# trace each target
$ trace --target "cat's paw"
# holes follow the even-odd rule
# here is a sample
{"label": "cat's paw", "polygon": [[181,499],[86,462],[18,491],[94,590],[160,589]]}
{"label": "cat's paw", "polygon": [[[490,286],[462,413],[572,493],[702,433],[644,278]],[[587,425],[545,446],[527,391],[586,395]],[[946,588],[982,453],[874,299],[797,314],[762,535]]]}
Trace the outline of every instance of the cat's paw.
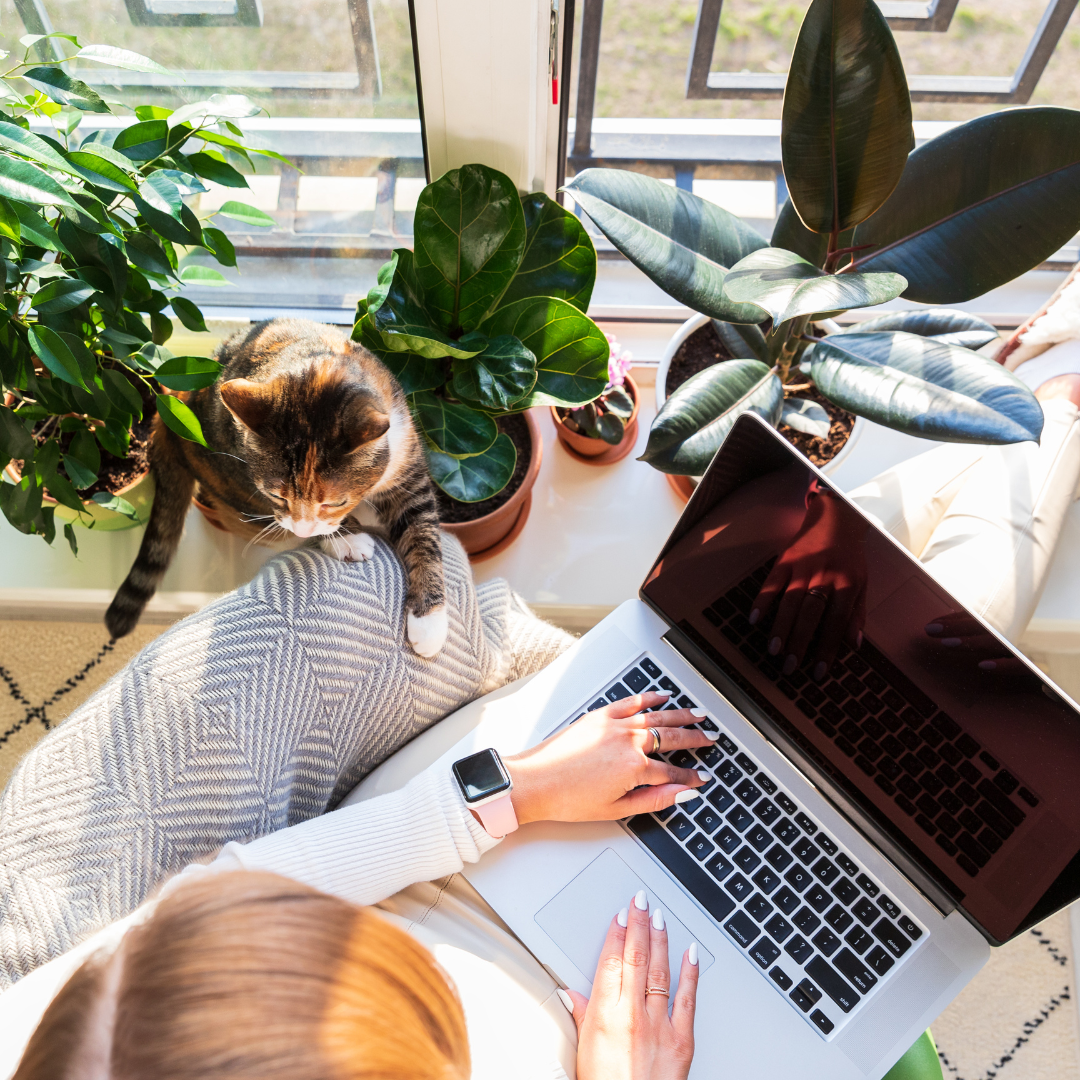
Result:
{"label": "cat's paw", "polygon": [[375,538],[372,534],[364,532],[334,534],[321,538],[320,545],[323,551],[344,562],[359,562],[366,561],[374,555],[376,545]]}
{"label": "cat's paw", "polygon": [[437,607],[424,616],[417,616],[410,611],[407,616],[407,634],[413,650],[422,657],[431,658],[441,650],[448,636],[448,618],[445,607]]}

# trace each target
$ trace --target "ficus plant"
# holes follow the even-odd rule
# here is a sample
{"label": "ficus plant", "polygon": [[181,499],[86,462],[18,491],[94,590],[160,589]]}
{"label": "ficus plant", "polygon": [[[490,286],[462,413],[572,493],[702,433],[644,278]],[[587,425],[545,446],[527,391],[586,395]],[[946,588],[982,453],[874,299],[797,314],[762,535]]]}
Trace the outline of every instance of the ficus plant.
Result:
{"label": "ficus plant", "polygon": [[586,169],[567,184],[569,192],[615,247],[677,301],[710,317],[734,360],[713,365],[686,382],[669,397],[653,423],[644,459],[669,474],[701,474],[738,415],[747,409],[807,431],[823,419],[807,403],[784,406],[784,385],[809,380],[826,399],[858,416],[910,434],[938,440],[1002,443],[1039,439],[1043,413],[1031,393],[1003,367],[973,351],[994,338],[993,327],[967,313],[938,307],[890,314],[831,333],[820,326],[827,318],[901,297],[933,306],[965,302],[1009,281],[1048,258],[1080,229],[1080,111],[1048,107],[1015,109],[977,118],[914,149],[910,94],[893,35],[874,0],[813,0],[804,18],[791,61],[782,109],[782,160],[789,193],[769,240],[718,206],[646,176],[612,169]]}
{"label": "ficus plant", "polygon": [[[252,165],[251,154],[279,158],[275,152],[248,147],[236,121],[259,111],[246,97],[221,95],[175,110],[154,106],[136,108],[130,125],[79,133],[85,117],[113,112],[112,105],[87,84],[67,73],[63,62],[31,59],[41,35],[21,38],[25,54],[0,75],[0,255],[6,272],[0,302],[0,470],[14,460],[18,482],[0,481],[0,509],[15,529],[54,540],[58,505],[67,519],[62,531],[75,551],[74,521],[93,526],[89,502],[134,519],[135,509],[114,491],[95,490],[104,459],[128,457],[132,429],[150,408],[178,435],[205,444],[198,420],[180,398],[166,392],[191,390],[214,383],[220,366],[208,357],[174,355],[164,347],[174,328],[166,308],[190,331],[207,331],[203,314],[193,302],[175,293],[184,283],[229,284],[218,271],[203,265],[179,266],[183,256],[194,251],[208,252],[223,266],[237,265],[233,244],[211,221],[217,215],[255,225],[272,226],[271,217],[240,201],[227,201],[214,213],[198,216],[184,198],[207,190],[205,180],[240,190],[249,186],[236,165]],[[168,72],[150,59],[102,44],[82,47],[73,35],[51,34],[71,46],[71,58],[146,72]]]}
{"label": "ficus plant", "polygon": [[474,163],[449,172],[422,190],[414,216],[414,250],[398,249],[380,271],[377,284],[360,303],[352,336],[382,360],[401,383],[424,443],[432,477],[441,490],[456,501],[471,503],[489,499],[507,486],[514,472],[518,454],[510,437],[498,428],[497,419],[541,405],[578,406],[595,400],[607,384],[609,345],[601,330],[585,315],[596,277],[596,250],[577,218],[541,192],[521,196],[507,175]]}

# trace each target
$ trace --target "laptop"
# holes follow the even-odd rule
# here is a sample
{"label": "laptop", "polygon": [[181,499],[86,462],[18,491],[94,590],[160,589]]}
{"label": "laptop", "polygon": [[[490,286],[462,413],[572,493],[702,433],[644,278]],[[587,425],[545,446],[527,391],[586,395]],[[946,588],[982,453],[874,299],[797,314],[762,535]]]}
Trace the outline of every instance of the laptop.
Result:
{"label": "laptop", "polygon": [[865,591],[860,639],[850,632],[823,679],[815,679],[813,652],[796,668],[769,654],[769,619],[749,620],[760,586],[801,525],[812,488],[832,490],[827,479],[758,416],[740,416],[689,502],[635,599],[623,604],[520,690],[496,702],[481,723],[442,755],[445,764],[490,745],[507,755],[527,748],[604,704],[654,687],[671,691],[670,707],[703,708],[719,739],[707,748],[670,754],[675,765],[707,770],[710,779],[691,803],[609,824],[529,824],[513,834],[464,874],[534,955],[563,983],[587,995],[610,918],[641,888],[666,913],[673,975],[690,941],[699,943],[701,969],[692,1078],[730,1075],[755,1080],[785,1075],[834,1080],[881,1078],[988,960],[990,947],[1007,941],[1080,896],[1080,712],[1069,698],[992,629],[944,645],[933,624],[966,616],[977,629],[981,624],[877,524],[837,491],[845,538],[828,552],[833,565]]}

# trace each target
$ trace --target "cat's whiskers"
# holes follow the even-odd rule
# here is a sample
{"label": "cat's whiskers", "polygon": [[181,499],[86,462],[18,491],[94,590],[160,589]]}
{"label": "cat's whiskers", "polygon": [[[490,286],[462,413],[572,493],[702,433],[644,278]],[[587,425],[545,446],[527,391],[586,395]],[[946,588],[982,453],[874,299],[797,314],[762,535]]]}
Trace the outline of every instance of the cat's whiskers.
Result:
{"label": "cat's whiskers", "polygon": [[251,546],[257,543],[264,538],[268,538],[268,535],[276,528],[286,535],[290,535],[287,530],[283,529],[275,520],[265,526],[248,542],[243,551],[243,555],[247,554]]}

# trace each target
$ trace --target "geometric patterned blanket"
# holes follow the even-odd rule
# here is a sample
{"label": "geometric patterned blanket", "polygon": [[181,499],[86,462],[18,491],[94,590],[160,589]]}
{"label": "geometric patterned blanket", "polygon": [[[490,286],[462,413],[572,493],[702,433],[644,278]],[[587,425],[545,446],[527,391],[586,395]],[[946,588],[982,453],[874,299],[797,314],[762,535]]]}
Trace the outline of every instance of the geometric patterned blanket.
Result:
{"label": "geometric patterned blanket", "polygon": [[0,990],[138,906],[167,876],[233,840],[249,840],[331,810],[361,778],[412,737],[468,701],[552,662],[574,640],[542,621],[499,578],[476,587],[467,557],[457,540],[443,534],[449,634],[443,650],[429,661],[414,654],[404,636],[405,575],[396,554],[380,539],[369,562],[343,563],[312,549],[286,552],[269,561],[252,581],[169,628],[25,756],[0,798]]}

